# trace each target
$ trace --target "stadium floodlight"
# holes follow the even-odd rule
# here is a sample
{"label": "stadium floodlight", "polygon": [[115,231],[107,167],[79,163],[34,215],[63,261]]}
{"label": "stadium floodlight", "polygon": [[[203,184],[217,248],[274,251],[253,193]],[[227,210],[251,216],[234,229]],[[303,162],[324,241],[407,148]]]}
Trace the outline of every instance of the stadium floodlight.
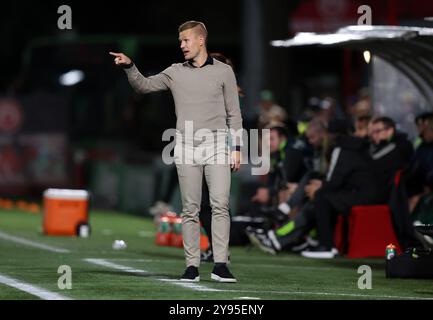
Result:
{"label": "stadium floodlight", "polygon": [[366,50],[364,52],[363,50],[363,55],[364,59],[367,64],[369,63],[371,59],[371,55],[370,51]]}
{"label": "stadium floodlight", "polygon": [[64,86],[72,86],[77,84],[83,80],[85,76],[84,77],[84,72],[80,70],[72,70],[62,74],[59,78],[59,83]]}

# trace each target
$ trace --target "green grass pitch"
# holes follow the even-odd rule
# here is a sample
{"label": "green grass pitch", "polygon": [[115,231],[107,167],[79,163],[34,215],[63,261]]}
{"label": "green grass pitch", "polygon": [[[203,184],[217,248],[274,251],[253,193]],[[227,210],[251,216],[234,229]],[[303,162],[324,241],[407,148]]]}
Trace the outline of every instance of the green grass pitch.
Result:
{"label": "green grass pitch", "polygon": [[[429,280],[385,279],[384,259],[372,259],[352,260],[341,257],[331,261],[309,260],[296,255],[286,253],[276,256],[267,255],[251,247],[232,247],[230,268],[239,281],[235,284],[214,283],[209,277],[213,265],[206,263],[200,267],[201,282],[194,285],[184,285],[176,281],[184,269],[183,249],[157,246],[154,242],[155,228],[151,219],[134,216],[119,212],[93,211],[89,214],[92,233],[89,238],[61,237],[49,237],[42,234],[42,214],[31,214],[15,210],[0,210],[0,233],[54,247],[69,250],[65,254],[34,247],[8,239],[0,238],[0,276],[12,278],[18,281],[35,286],[70,299],[166,299],[170,300],[187,299],[352,299],[426,299],[433,298],[433,282]],[[0,282],[0,299],[40,299],[36,296]],[[358,289],[358,280],[360,276],[357,272],[359,265],[369,265],[372,269],[372,289]],[[69,265],[72,271],[72,289],[61,290],[58,286],[58,278],[62,275],[57,273],[59,265]],[[123,239],[127,245],[126,249],[117,251],[112,249],[112,244],[115,239]]]}

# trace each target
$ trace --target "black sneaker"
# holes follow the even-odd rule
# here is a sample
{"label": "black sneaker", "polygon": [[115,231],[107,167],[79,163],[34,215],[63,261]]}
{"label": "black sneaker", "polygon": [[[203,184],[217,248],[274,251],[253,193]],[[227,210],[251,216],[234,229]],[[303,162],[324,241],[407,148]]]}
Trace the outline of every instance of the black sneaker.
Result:
{"label": "black sneaker", "polygon": [[302,240],[296,243],[291,247],[291,251],[294,253],[299,253],[299,254],[304,251],[310,248],[310,244],[306,240]]}
{"label": "black sneaker", "polygon": [[180,281],[185,282],[199,282],[200,280],[199,271],[198,273],[198,268],[194,266],[191,266],[187,267],[183,275],[181,276]]}
{"label": "black sneaker", "polygon": [[272,242],[269,238],[266,233],[264,233],[253,231],[252,232],[251,230],[246,232],[247,235],[253,245],[254,245],[264,252],[267,253],[274,255],[276,254],[276,250]]}
{"label": "black sneaker", "polygon": [[305,239],[299,240],[301,241],[296,243],[291,247],[291,251],[295,253],[300,253],[304,251],[310,251],[310,250],[319,246],[319,242],[309,236],[308,235]]}
{"label": "black sneaker", "polygon": [[212,279],[219,282],[230,283],[236,283],[237,281],[233,275],[230,272],[225,263],[216,263],[214,267],[211,274],[211,279]]}

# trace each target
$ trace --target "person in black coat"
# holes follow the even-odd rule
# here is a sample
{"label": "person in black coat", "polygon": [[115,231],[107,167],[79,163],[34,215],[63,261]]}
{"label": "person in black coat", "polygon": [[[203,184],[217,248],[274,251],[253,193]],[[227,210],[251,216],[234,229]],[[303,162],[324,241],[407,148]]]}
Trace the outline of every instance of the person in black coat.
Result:
{"label": "person in black coat", "polygon": [[421,141],[416,150],[412,158],[407,171],[407,186],[408,196],[415,200],[412,206],[413,208],[420,196],[424,194],[426,187],[431,187],[431,180],[433,176],[433,113],[425,113],[417,117],[417,124],[419,131],[419,137]]}
{"label": "person in black coat", "polygon": [[418,238],[410,218],[408,195],[406,185],[407,170],[413,154],[413,146],[408,140],[406,135],[396,131],[396,127],[394,121],[387,117],[380,117],[373,120],[370,127],[369,134],[371,142],[370,148],[371,168],[374,174],[379,199],[383,203],[389,204],[394,232],[401,247],[404,250],[410,247],[415,247],[423,245]]}
{"label": "person in black coat", "polygon": [[290,244],[293,245],[297,239],[308,234],[310,230],[316,227],[318,233],[319,245],[307,251],[303,251],[302,255],[313,258],[333,258],[337,253],[334,247],[333,238],[336,219],[339,214],[349,214],[351,207],[355,205],[371,204],[377,202],[377,194],[369,166],[368,145],[368,140],[349,135],[350,127],[344,120],[331,120],[328,125],[328,135],[331,145],[330,163],[324,180],[314,179],[304,188],[309,200],[295,218],[295,230],[284,236],[278,236],[274,231],[270,230],[265,234],[261,234],[257,231],[249,230],[248,236],[252,242],[264,251],[271,253],[275,253],[282,250]]}
{"label": "person in black coat", "polygon": [[337,133],[330,135],[335,145],[331,155],[330,166],[325,180],[316,187],[307,192],[314,205],[314,209],[319,245],[301,253],[304,257],[313,258],[332,258],[338,253],[334,246],[334,230],[338,214],[349,215],[352,206],[374,204],[378,203],[377,187],[374,183],[373,175],[370,169],[370,163],[368,155],[368,144],[366,139],[350,136],[347,131],[341,129],[337,130],[332,128],[332,126],[344,126],[344,123],[331,122],[328,131]]}
{"label": "person in black coat", "polygon": [[370,143],[369,152],[371,160],[371,169],[375,179],[375,183],[380,194],[379,197],[382,203],[388,203],[394,178],[397,171],[405,169],[409,163],[413,153],[413,146],[407,138],[406,134],[396,131],[396,127],[395,123],[391,118],[385,117],[380,117],[375,119],[370,123],[369,132]]}
{"label": "person in black coat", "polygon": [[[273,218],[278,218],[274,210],[284,199],[284,193],[288,188],[288,184],[298,182],[307,171],[307,163],[304,151],[305,146],[303,142],[297,139],[295,135],[289,132],[285,124],[278,122],[272,122],[264,128],[270,130],[270,169],[265,181],[261,187],[257,189],[256,193],[252,198],[252,211],[259,211]],[[267,206],[268,210],[263,211],[263,207],[259,208],[261,206]],[[284,219],[285,214],[281,213],[281,215]]]}
{"label": "person in black coat", "polygon": [[270,156],[271,162],[271,167],[268,177],[267,186],[270,191],[270,196],[275,198],[278,194],[278,191],[285,189],[287,187],[287,183],[298,182],[306,172],[306,166],[304,160],[304,155],[302,151],[302,147],[296,139],[289,134],[285,126],[279,123],[272,123],[265,128],[270,129],[270,136],[271,152]]}

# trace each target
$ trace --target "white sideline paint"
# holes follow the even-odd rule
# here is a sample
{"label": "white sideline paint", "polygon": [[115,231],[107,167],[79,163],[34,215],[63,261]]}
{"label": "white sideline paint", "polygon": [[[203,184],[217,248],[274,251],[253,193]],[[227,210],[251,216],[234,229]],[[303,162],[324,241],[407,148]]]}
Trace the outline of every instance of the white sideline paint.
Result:
{"label": "white sideline paint", "polygon": [[[398,299],[421,300],[433,300],[433,298],[427,297],[400,296],[388,295],[377,295],[355,294],[347,293],[325,292],[294,291],[267,291],[257,290],[217,289],[207,287],[193,283],[183,282],[174,279],[154,278],[156,280],[172,283],[179,286],[199,291],[218,292],[248,293],[264,294],[268,293],[270,294],[289,295],[306,295],[327,296],[348,297],[353,298],[376,299]],[[116,264],[104,259],[83,259],[87,262],[127,272],[138,274],[151,274],[149,271],[138,269],[123,265]],[[117,259],[115,260],[132,261],[140,261],[144,262],[149,261],[161,261],[163,260],[151,259]],[[251,299],[256,297],[247,297]]]}
{"label": "white sideline paint", "polygon": [[[151,275],[152,273],[146,270],[141,269],[137,269],[127,266],[114,263],[104,259],[93,259],[89,258],[83,260],[89,263],[114,269],[126,272],[141,275],[139,274]],[[164,282],[172,283],[172,284],[186,288],[199,291],[207,291],[211,292],[222,291],[226,291],[223,290],[211,288],[201,285],[194,283],[183,282],[175,279],[161,278],[152,278],[152,279]]]}
{"label": "white sideline paint", "polygon": [[103,266],[109,268],[120,270],[129,273],[140,274],[144,274],[148,275],[149,273],[148,271],[140,269],[136,269],[128,266],[124,266],[119,264],[113,263],[107,260],[103,259],[84,259],[85,261],[90,263],[93,264]]}
{"label": "white sideline paint", "polygon": [[22,281],[20,281],[11,277],[2,275],[0,273],[0,283],[5,285],[11,287],[38,297],[45,300],[72,300],[69,298],[54,292],[49,291]]}
{"label": "white sideline paint", "polygon": [[[291,269],[314,270],[326,271],[327,270],[336,270],[333,268],[325,267],[321,267],[303,266],[291,264],[290,265],[264,264],[260,263],[256,263],[253,267],[278,268],[282,268],[287,270]],[[167,263],[179,263],[179,261],[177,260],[161,259],[136,259],[118,258],[114,258],[116,259],[111,259],[109,260],[121,261],[144,262],[156,263],[160,262]],[[251,263],[240,262],[236,262],[236,265],[245,266],[251,266]]]}
{"label": "white sideline paint", "polygon": [[179,286],[186,288],[195,290],[199,291],[214,292],[225,292],[226,290],[211,288],[201,285],[196,284],[196,283],[187,282],[183,282],[175,279],[157,278],[156,280],[172,283]]}
{"label": "white sideline paint", "polygon": [[27,246],[28,246],[48,251],[58,253],[69,253],[70,251],[66,249],[54,247],[34,241],[11,235],[5,233],[0,231],[0,239],[13,242]]}

